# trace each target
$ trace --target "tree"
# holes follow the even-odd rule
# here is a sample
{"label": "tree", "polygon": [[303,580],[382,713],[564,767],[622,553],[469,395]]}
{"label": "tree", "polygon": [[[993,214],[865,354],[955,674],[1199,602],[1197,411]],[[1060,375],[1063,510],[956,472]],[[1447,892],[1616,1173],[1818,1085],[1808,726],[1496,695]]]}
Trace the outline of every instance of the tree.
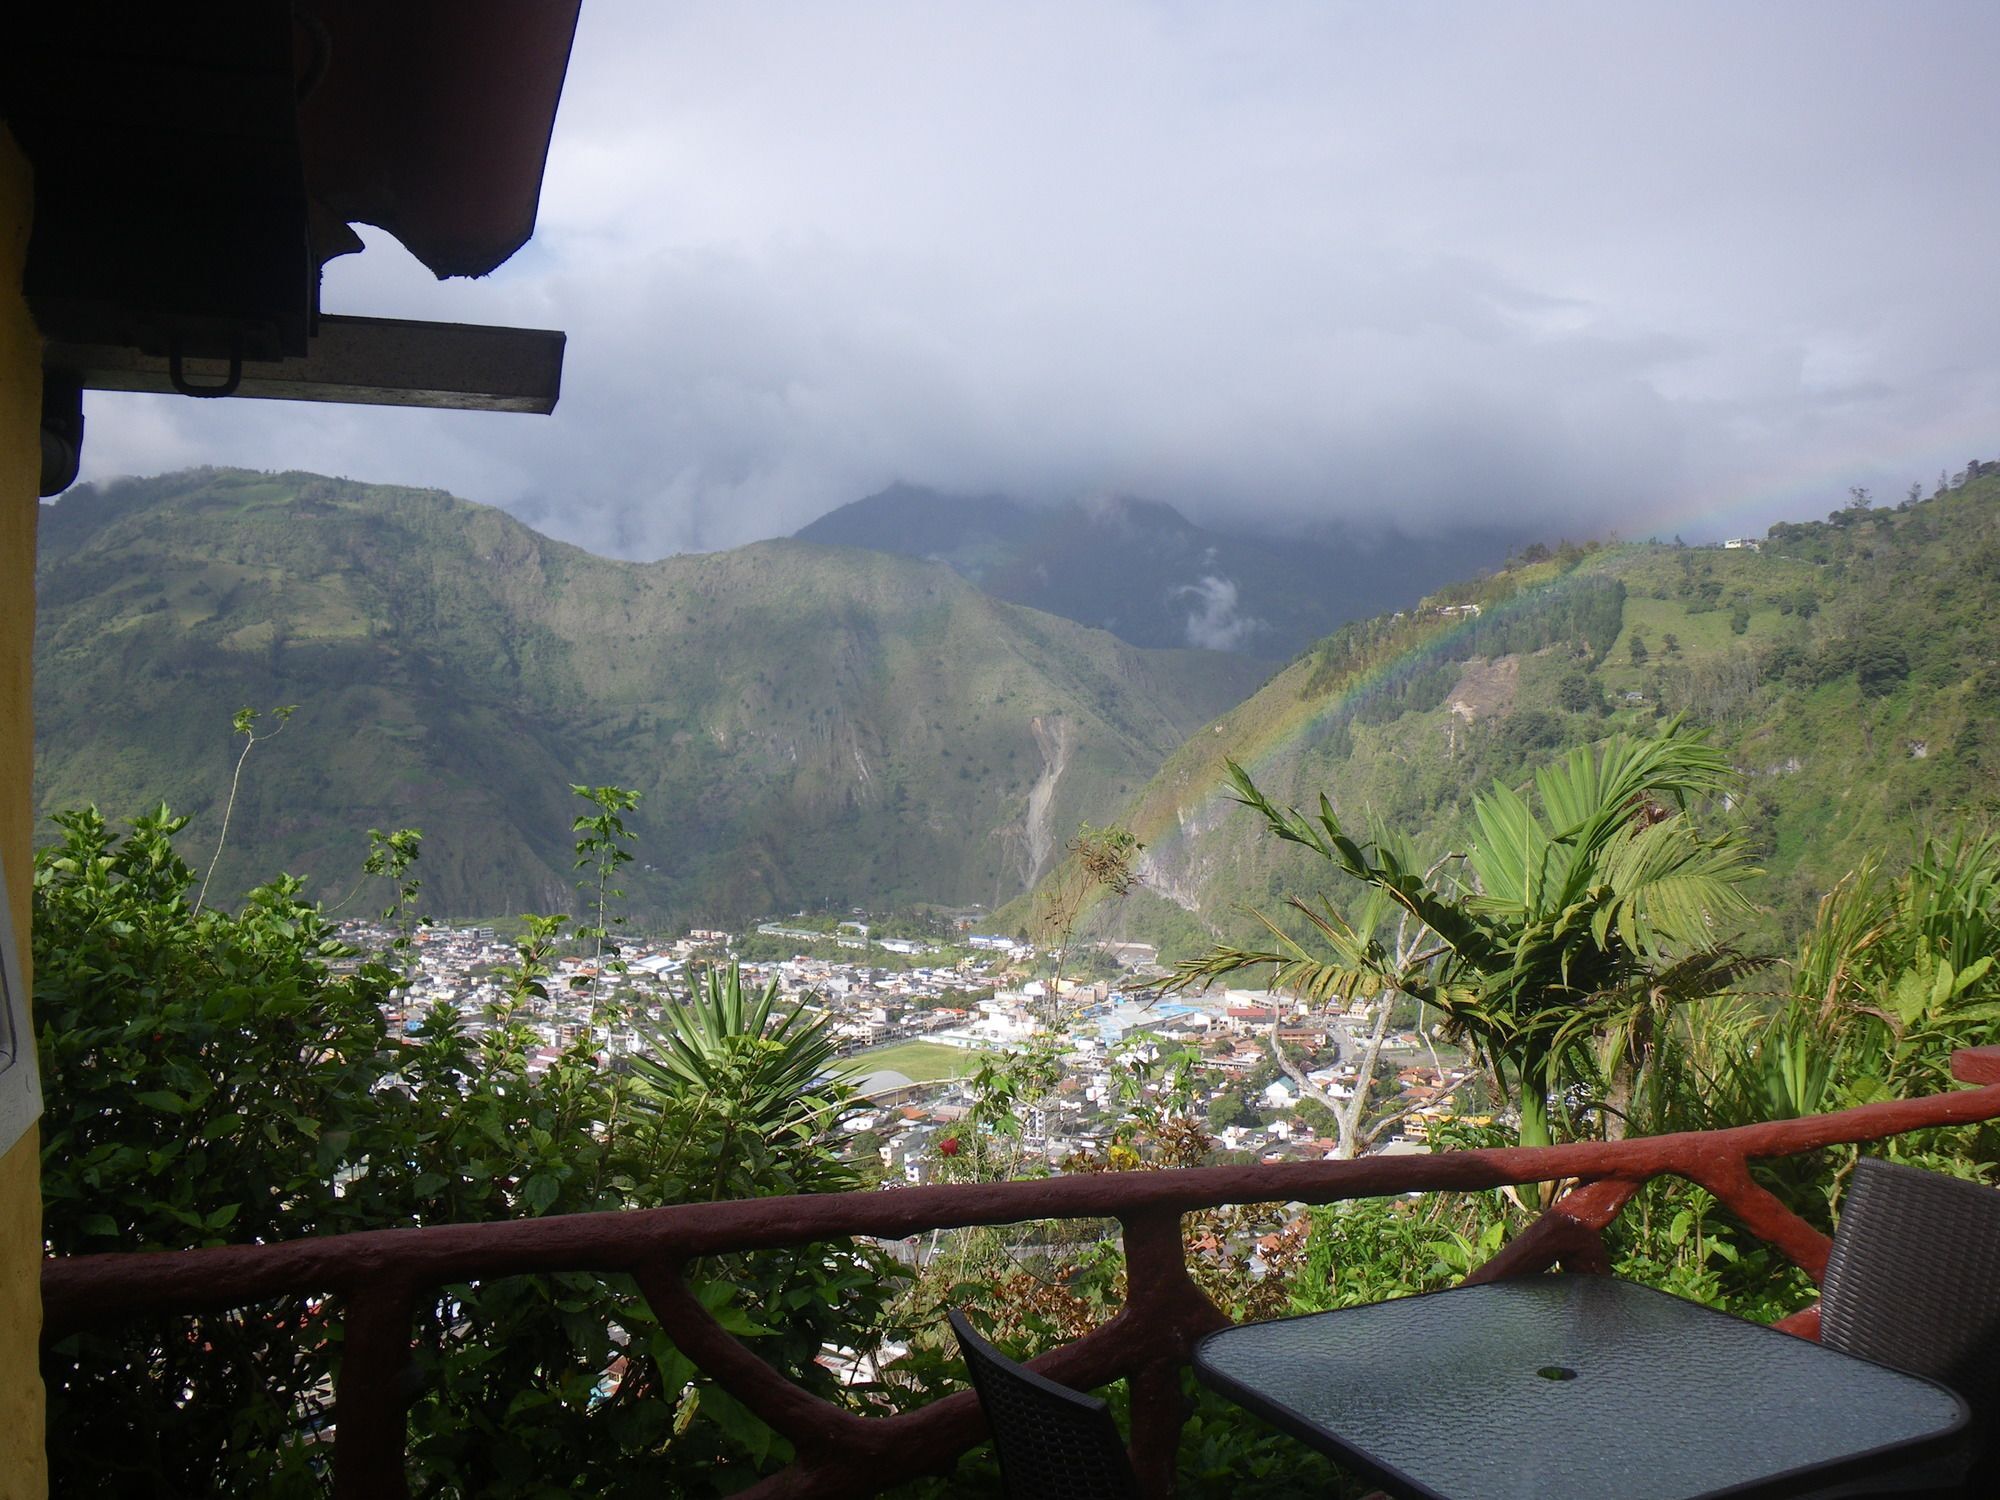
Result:
{"label": "tree", "polygon": [[1566,674],[1559,683],[1557,692],[1558,704],[1567,711],[1578,713],[1602,712],[1603,702],[1601,688],[1587,672],[1577,670]]}
{"label": "tree", "polygon": [[[1390,985],[1374,995],[1367,1035],[1361,1040],[1351,1092],[1343,1099],[1320,1086],[1286,1050],[1281,1038],[1282,1019],[1274,1013],[1268,1034],[1272,1065],[1297,1087],[1301,1101],[1313,1103],[1335,1130],[1335,1159],[1353,1159],[1429,1099],[1386,1108],[1379,1107],[1375,1092],[1380,1080],[1382,1050],[1406,993]],[[1218,946],[1206,956],[1178,964],[1174,975],[1159,987],[1164,991],[1180,990],[1268,965],[1273,986],[1289,983],[1287,963],[1305,957],[1305,951],[1274,923],[1260,916],[1283,950],[1254,951]],[[1322,934],[1341,951],[1356,952],[1395,919],[1394,956],[1390,968],[1405,968],[1434,938],[1422,924],[1415,924],[1380,891],[1370,892],[1355,925]],[[1459,856],[1447,855],[1430,873],[1434,876],[1440,865]]]}
{"label": "tree", "polygon": [[1211,1095],[1206,1117],[1211,1131],[1220,1132],[1244,1119],[1246,1112],[1244,1101],[1241,1094],[1232,1089],[1225,1089]]}
{"label": "tree", "polygon": [[[340,1173],[387,1136],[373,1086],[393,1065],[381,1012],[395,975],[375,964],[331,974],[326,959],[346,955],[289,877],[253,889],[239,915],[195,908],[195,874],[171,843],[188,821],[159,806],[135,819],[122,837],[92,808],[58,814],[59,842],[37,853],[34,892],[35,1007],[44,1095],[42,1182],[45,1238],[54,1254],[178,1248],[369,1228],[362,1199],[335,1190]],[[296,1334],[308,1310],[302,1299],[209,1315],[170,1330],[144,1322],[75,1336],[48,1351],[44,1367],[52,1429],[66,1435],[51,1451],[57,1489],[117,1493],[259,1491],[302,1482],[307,1458],[295,1441],[297,1412],[329,1368],[321,1339],[303,1345]]]}
{"label": "tree", "polygon": [[1863,693],[1869,696],[1882,696],[1892,691],[1909,676],[1910,666],[1907,653],[1899,642],[1873,634],[1855,648],[1854,658],[1858,681]]}
{"label": "tree", "polygon": [[1556,715],[1540,709],[1517,709],[1502,722],[1498,737],[1501,744],[1516,755],[1523,755],[1557,746],[1564,738],[1564,722]]}
{"label": "tree", "polygon": [[256,721],[260,716],[257,710],[247,707],[238,710],[232,721],[234,731],[243,736],[245,742],[235,764],[215,850],[203,879],[194,906],[197,913],[204,903],[208,887],[224,849],[245,762],[255,745],[275,738],[296,711],[297,705],[285,705],[270,710],[277,727],[262,735],[255,732]]}
{"label": "tree", "polygon": [[1615,735],[1596,751],[1582,747],[1534,776],[1534,802],[1501,784],[1474,800],[1477,835],[1460,872],[1441,879],[1447,862],[1420,871],[1399,839],[1381,830],[1365,845],[1349,836],[1324,795],[1313,818],[1271,803],[1233,761],[1228,768],[1239,800],[1259,813],[1273,837],[1303,846],[1407,913],[1425,946],[1387,946],[1373,928],[1346,920],[1327,896],[1288,903],[1310,925],[1307,941],[1292,938],[1269,916],[1261,917],[1276,943],[1263,951],[1220,947],[1181,966],[1177,976],[1193,979],[1264,965],[1275,983],[1317,998],[1398,991],[1436,1008],[1477,1049],[1501,1091],[1516,1095],[1524,1145],[1550,1141],[1549,1099],[1575,1085],[1602,1099],[1649,1064],[1658,1023],[1674,1006],[1730,984],[1743,965],[1716,935],[1750,908],[1740,886],[1756,872],[1734,836],[1703,837],[1692,822],[1688,802],[1723,790],[1731,776],[1727,760],[1676,718],[1651,739]]}
{"label": "tree", "polygon": [[1634,633],[1630,640],[1629,649],[1632,666],[1643,667],[1648,659],[1648,649],[1642,637]]}
{"label": "tree", "polygon": [[593,966],[602,973],[608,952],[615,964],[619,949],[610,939],[612,927],[624,925],[624,915],[612,915],[611,902],[623,899],[625,892],[610,885],[619,868],[634,858],[627,846],[635,837],[622,815],[637,808],[640,793],[613,785],[591,786],[573,784],[570,791],[592,804],[595,811],[575,816],[571,831],[583,835],[576,841],[574,869],[587,869],[591,875],[579,884],[591,904],[591,921],[577,929],[576,937],[593,942]]}
{"label": "tree", "polygon": [[1676,634],[1670,632],[1663,637],[1663,642],[1666,653],[1669,657],[1677,657],[1680,653],[1680,645]]}

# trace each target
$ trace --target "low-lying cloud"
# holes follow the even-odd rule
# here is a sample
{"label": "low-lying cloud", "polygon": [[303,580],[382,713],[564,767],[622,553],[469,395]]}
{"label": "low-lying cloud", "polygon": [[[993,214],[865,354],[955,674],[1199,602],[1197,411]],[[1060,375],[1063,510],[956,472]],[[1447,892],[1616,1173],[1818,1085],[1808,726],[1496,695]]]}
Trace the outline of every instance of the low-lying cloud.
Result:
{"label": "low-lying cloud", "polygon": [[586,5],[533,243],[486,282],[436,285],[386,237],[328,271],[329,310],[566,328],[570,336],[563,402],[553,419],[92,395],[86,478],[212,461],[445,486],[600,551],[641,558],[781,534],[898,478],[953,493],[1061,500],[1102,492],[1159,498],[1203,522],[1293,531],[1333,517],[1382,519],[1416,532],[1499,518],[1559,534],[1730,534],[1833,507],[1855,483],[1887,496],[2000,447],[2000,302],[1990,296],[1988,250],[2000,225],[1989,145],[2000,133],[1995,7],[1461,7],[1092,5],[760,7]]}
{"label": "low-lying cloud", "polygon": [[1186,620],[1187,645],[1200,649],[1235,651],[1247,649],[1258,634],[1269,628],[1264,622],[1240,612],[1238,587],[1232,579],[1210,575],[1173,591],[1176,601],[1191,601],[1194,605]]}

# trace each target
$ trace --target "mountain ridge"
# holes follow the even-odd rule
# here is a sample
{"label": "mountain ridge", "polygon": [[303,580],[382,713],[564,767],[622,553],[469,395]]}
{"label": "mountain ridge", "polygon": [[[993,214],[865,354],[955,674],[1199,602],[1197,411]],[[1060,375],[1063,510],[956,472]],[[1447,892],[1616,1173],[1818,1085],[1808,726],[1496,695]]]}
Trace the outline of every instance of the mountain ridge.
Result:
{"label": "mountain ridge", "polygon": [[[1275,801],[1311,808],[1323,792],[1357,836],[1384,824],[1407,837],[1426,860],[1462,845],[1472,794],[1495,780],[1518,784],[1535,764],[1621,729],[1640,733],[1675,713],[1708,730],[1740,770],[1741,786],[1709,815],[1742,829],[1770,871],[1751,941],[1779,945],[1802,928],[1823,891],[1870,860],[1913,850],[1922,831],[2000,815],[2000,466],[1973,464],[1962,485],[1893,509],[1843,508],[1823,522],[1779,523],[1756,547],[1679,547],[1650,543],[1570,550],[1437,592],[1415,609],[1342,627],[1172,754],[1142,792],[1093,820],[1126,826],[1146,845],[1132,898],[1097,903],[1085,932],[1158,942],[1178,955],[1263,934],[1250,909],[1276,913],[1289,895],[1346,891],[1307,855],[1275,845],[1225,792],[1224,759],[1242,762]],[[1001,914],[1010,925],[1033,928],[1072,867],[1045,876],[1041,895]]]}
{"label": "mountain ridge", "polygon": [[1344,623],[1402,606],[1434,588],[1495,565],[1528,537],[1500,528],[1464,527],[1421,542],[1332,520],[1320,524],[1326,535],[1273,537],[1201,527],[1164,502],[1115,495],[1038,508],[1000,495],[948,496],[917,486],[898,485],[839,507],[794,533],[800,539],[939,560],[996,597],[1110,631],[1138,645],[1232,650],[1280,663]]}
{"label": "mountain ridge", "polygon": [[[637,913],[713,921],[816,902],[887,900],[1005,901],[1105,791],[1140,780],[1169,748],[1263,677],[1258,664],[1217,652],[1153,652],[984,595],[942,565],[786,539],[644,564],[615,562],[539,535],[498,510],[427,491],[284,474],[208,469],[78,491],[44,511],[37,683],[37,817],[88,800],[119,816],[162,797],[194,817],[190,841],[212,846],[235,750],[228,719],[239,706],[303,705],[277,741],[252,754],[216,880],[232,892],[282,867],[313,876],[331,897],[358,871],[368,826],[424,825],[426,890],[438,912],[466,916],[570,905],[568,784],[614,782],[641,790],[639,861],[627,881]],[[1066,725],[1067,759],[1038,798],[1049,724]]]}

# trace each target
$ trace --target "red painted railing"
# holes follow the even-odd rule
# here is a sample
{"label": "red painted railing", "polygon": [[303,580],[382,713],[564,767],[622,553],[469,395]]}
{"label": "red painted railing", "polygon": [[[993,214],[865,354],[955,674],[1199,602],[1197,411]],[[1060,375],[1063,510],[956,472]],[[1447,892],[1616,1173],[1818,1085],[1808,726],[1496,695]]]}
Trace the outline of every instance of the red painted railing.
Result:
{"label": "red painted railing", "polygon": [[[336,1391],[335,1494],[343,1500],[404,1495],[404,1382],[415,1307],[442,1285],[507,1275],[568,1272],[632,1275],[670,1338],[699,1368],[794,1445],[795,1462],[742,1493],[758,1497],[856,1497],[942,1468],[985,1435],[974,1397],[964,1391],[907,1413],[871,1418],[838,1408],[787,1380],[721,1327],[689,1290],[682,1272],[697,1257],[861,1236],[903,1237],[929,1230],[1050,1219],[1116,1219],[1122,1227],[1129,1296],[1107,1324],[1033,1362],[1047,1376],[1082,1389],[1130,1379],[1133,1458],[1149,1494],[1170,1494],[1182,1415],[1180,1374],[1195,1339],[1228,1321],[1187,1275],[1181,1215],[1229,1204],[1286,1201],[1321,1203],[1418,1191],[1463,1191],[1551,1181],[1575,1184],[1470,1281],[1564,1269],[1608,1270],[1601,1232],[1649,1179],[1670,1174],[1704,1186],[1748,1227],[1819,1281],[1831,1242],[1753,1180],[1748,1163],[1917,1130],[2000,1119],[2000,1047],[1956,1052],[1952,1073],[1975,1089],[1748,1127],[1596,1143],[1264,1166],[1085,1174],[1044,1180],[724,1202],[485,1224],[371,1232],[252,1246],[54,1259],[44,1266],[45,1341],[140,1314],[215,1312],[279,1296],[330,1292],[345,1306],[343,1357]],[[1816,1309],[1780,1324],[1812,1337]]]}

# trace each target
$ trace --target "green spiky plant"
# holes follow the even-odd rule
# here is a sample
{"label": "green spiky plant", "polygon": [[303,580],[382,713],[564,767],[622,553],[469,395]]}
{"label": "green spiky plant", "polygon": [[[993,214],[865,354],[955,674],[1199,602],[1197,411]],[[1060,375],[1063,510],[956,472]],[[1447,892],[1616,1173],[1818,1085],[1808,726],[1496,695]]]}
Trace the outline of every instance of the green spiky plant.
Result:
{"label": "green spiky plant", "polygon": [[1995,955],[2000,952],[2000,837],[1963,830],[1926,840],[1907,873],[1889,880],[1872,860],[1827,894],[1791,968],[1791,1004],[1776,1026],[1761,1029],[1738,1069],[1768,1093],[1798,1073],[1839,1083],[1836,1098],[1830,1082],[1811,1092],[1790,1112],[1949,1088],[1949,1055],[1957,1047],[1985,1044],[2000,1034],[2000,975],[1995,974]]}
{"label": "green spiky plant", "polygon": [[1310,926],[1304,942],[1259,912],[1275,943],[1264,950],[1221,946],[1178,967],[1176,981],[1190,984],[1262,966],[1273,985],[1322,999],[1397,990],[1437,1009],[1476,1049],[1500,1088],[1517,1099],[1524,1145],[1551,1141],[1550,1097],[1579,1085],[1602,1101],[1607,1092],[1626,1092],[1648,1064],[1662,1019],[1680,1005],[1730,986],[1748,965],[1723,941],[1730,923],[1753,910],[1741,887],[1758,872],[1736,836],[1702,834],[1688,805],[1725,789],[1732,776],[1726,759],[1676,718],[1651,737],[1615,735],[1595,749],[1579,748],[1533,776],[1531,797],[1499,783],[1473,801],[1477,835],[1463,859],[1422,867],[1396,835],[1379,830],[1367,844],[1352,839],[1324,795],[1314,817],[1273,804],[1238,765],[1228,765],[1238,800],[1260,813],[1273,837],[1305,847],[1405,911],[1431,936],[1425,944],[1385,946],[1377,921],[1352,925],[1326,896],[1288,903]]}
{"label": "green spiky plant", "polygon": [[711,1142],[710,1197],[743,1196],[787,1160],[798,1178],[789,1191],[831,1191],[855,1185],[851,1168],[830,1151],[810,1152],[800,1148],[826,1144],[835,1115],[853,1096],[837,1059],[831,1015],[808,1012],[804,998],[783,1008],[776,978],[754,993],[745,990],[739,965],[698,974],[677,1003],[669,1004],[650,1048],[632,1056],[636,1108],[652,1119],[672,1145],[662,1170],[676,1171],[685,1142],[698,1137]]}

